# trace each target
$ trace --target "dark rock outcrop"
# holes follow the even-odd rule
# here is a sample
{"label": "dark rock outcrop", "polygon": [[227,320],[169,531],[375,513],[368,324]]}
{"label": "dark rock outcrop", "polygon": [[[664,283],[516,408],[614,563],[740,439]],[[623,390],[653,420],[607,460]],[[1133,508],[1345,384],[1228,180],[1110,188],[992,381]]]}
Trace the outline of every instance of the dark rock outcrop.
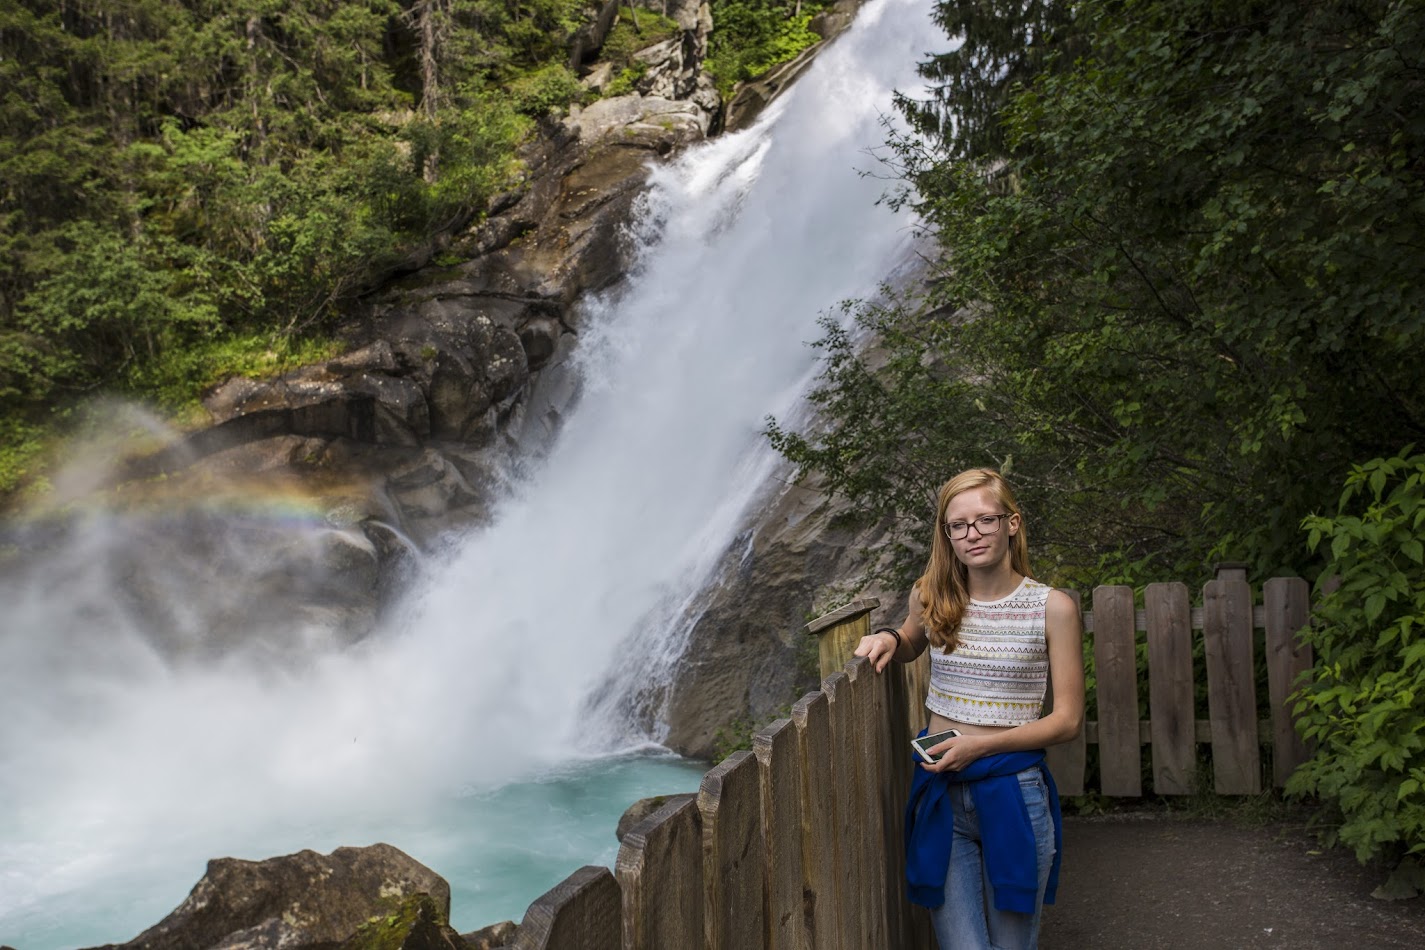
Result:
{"label": "dark rock outcrop", "polygon": [[787,713],[787,706],[820,683],[816,644],[802,629],[821,609],[817,599],[825,597],[829,586],[844,585],[864,596],[878,596],[888,615],[899,607],[901,595],[870,590],[862,577],[866,567],[859,553],[875,544],[880,531],[850,529],[838,522],[839,505],[822,494],[814,483],[796,484],[782,482],[756,510],[702,595],[702,611],[691,631],[677,677],[664,700],[665,745],[691,757],[711,758],[720,732],[738,721],[761,725]]}
{"label": "dark rock outcrop", "polygon": [[128,943],[107,946],[98,950],[361,950],[464,950],[459,936],[447,925],[451,891],[444,879],[391,845],[379,844],[364,848],[339,848],[325,856],[309,851],[255,862],[228,858],[210,861],[205,875],[172,914]]}

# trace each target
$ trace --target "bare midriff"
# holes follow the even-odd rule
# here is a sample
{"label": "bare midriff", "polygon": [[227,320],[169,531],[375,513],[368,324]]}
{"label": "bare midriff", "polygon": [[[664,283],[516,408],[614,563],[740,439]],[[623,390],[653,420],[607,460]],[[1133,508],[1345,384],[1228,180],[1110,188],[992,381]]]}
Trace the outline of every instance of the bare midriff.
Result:
{"label": "bare midriff", "polygon": [[988,735],[1014,728],[1016,726],[1006,726],[965,723],[949,719],[934,713],[930,713],[928,729],[927,734],[934,734],[954,728],[964,735]]}

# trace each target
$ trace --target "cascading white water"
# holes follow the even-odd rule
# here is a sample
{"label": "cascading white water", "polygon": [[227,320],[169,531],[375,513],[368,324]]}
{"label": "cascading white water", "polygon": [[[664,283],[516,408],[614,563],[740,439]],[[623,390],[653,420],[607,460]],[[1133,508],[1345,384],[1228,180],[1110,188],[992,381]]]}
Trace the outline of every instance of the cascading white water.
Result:
{"label": "cascading white water", "polygon": [[[98,533],[114,544],[112,522],[97,522],[59,546],[51,576],[84,585],[84,608],[62,583],[9,590],[0,643],[0,942],[35,950],[24,929],[40,907],[50,917],[81,911],[97,890],[133,893],[147,876],[187,882],[166,906],[176,904],[210,856],[257,857],[311,847],[353,827],[367,840],[436,836],[411,830],[459,792],[486,794],[574,760],[616,754],[627,725],[583,716],[585,700],[614,671],[661,647],[683,607],[706,579],[774,461],[760,434],[764,418],[792,408],[812,373],[817,317],[844,299],[872,294],[910,244],[910,223],[876,204],[885,182],[858,173],[874,168],[893,89],[917,89],[914,66],[933,35],[925,0],[872,0],[853,27],[754,128],[709,143],[655,173],[645,209],[639,269],[625,291],[588,306],[579,365],[585,386],[580,404],[538,472],[500,507],[493,525],[468,538],[428,572],[396,622],[353,649],[314,646],[294,669],[237,656],[180,664],[163,661],[142,626],[104,612],[120,580],[84,564]],[[126,939],[165,911],[138,922],[95,924],[93,942]]]}

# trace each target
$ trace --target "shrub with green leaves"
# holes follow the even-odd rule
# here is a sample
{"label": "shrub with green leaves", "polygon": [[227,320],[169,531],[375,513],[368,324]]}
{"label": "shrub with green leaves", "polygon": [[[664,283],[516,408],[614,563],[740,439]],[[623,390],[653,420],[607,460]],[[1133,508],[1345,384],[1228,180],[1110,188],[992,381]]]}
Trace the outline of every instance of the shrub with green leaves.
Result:
{"label": "shrub with green leaves", "polygon": [[1321,598],[1312,624],[1303,635],[1316,652],[1312,680],[1299,689],[1296,706],[1301,734],[1316,746],[1313,758],[1297,770],[1287,785],[1288,793],[1314,796],[1340,810],[1339,828],[1330,836],[1353,849],[1361,862],[1379,858],[1393,864],[1405,856],[1425,857],[1425,543],[1425,454],[1410,455],[1412,446],[1393,458],[1377,459],[1355,468],[1346,480],[1336,516],[1309,516],[1304,522],[1313,550],[1325,543],[1331,559],[1323,578],[1340,577],[1340,587]]}
{"label": "shrub with green leaves", "polygon": [[710,38],[709,52],[705,67],[714,80],[720,92],[727,95],[738,82],[755,78],[775,66],[791,60],[822,38],[809,29],[810,21],[824,6],[819,3],[785,5],[766,0],[714,0],[713,11],[715,28]]}

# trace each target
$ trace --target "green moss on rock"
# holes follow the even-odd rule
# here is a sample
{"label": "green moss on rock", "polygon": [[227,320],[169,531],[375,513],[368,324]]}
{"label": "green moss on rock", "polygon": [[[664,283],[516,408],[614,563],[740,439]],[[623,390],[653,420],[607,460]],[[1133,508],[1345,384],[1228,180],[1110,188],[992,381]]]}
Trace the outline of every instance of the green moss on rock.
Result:
{"label": "green moss on rock", "polygon": [[466,944],[451,927],[431,896],[425,892],[408,896],[396,903],[391,912],[384,916],[372,918],[341,946],[341,950],[466,950]]}

